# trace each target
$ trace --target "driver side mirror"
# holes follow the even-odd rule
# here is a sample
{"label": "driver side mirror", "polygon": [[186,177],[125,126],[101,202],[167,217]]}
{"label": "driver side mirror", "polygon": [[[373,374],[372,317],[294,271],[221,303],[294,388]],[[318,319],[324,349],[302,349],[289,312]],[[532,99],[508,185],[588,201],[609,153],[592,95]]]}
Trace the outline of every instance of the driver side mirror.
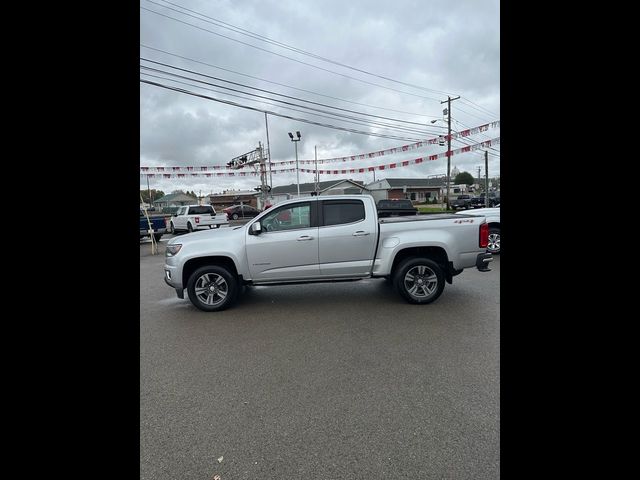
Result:
{"label": "driver side mirror", "polygon": [[262,231],[261,223],[259,221],[253,223],[250,228],[249,234],[254,235],[259,235]]}

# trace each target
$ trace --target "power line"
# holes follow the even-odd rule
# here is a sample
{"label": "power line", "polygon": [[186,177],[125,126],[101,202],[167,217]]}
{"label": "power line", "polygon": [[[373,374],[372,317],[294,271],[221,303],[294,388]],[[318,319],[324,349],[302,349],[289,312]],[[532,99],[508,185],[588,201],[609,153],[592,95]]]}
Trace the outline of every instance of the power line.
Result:
{"label": "power line", "polygon": [[215,18],[166,0],[161,0],[165,3],[176,6],[181,9],[194,13],[203,17],[214,21],[208,21],[158,3],[151,0],[146,0],[149,2],[182,14],[217,26],[255,39],[267,43],[307,56],[349,69],[385,80],[425,91],[447,95],[454,95],[452,93],[420,86],[394,79],[351,66],[292,46],[285,43],[274,40],[267,37],[231,24],[227,23]]}
{"label": "power line", "polygon": [[416,97],[439,102],[439,99],[416,94],[396,89],[364,80],[317,66],[288,56],[277,53],[243,41],[230,37],[184,21],[141,6],[140,9],[148,11],[155,14],[195,28],[227,39],[274,55],[330,73],[354,80],[363,83],[381,88]]}
{"label": "power line", "polygon": [[[149,73],[139,72],[143,75],[186,85],[200,89],[214,92],[233,97],[240,98],[244,100],[285,108],[292,111],[314,115],[314,116],[324,118],[371,127],[382,127],[388,130],[395,130],[399,132],[434,134],[431,132],[425,132],[413,129],[392,126],[387,128],[385,124],[372,122],[345,120],[343,118],[353,119],[354,117],[347,116],[330,112],[326,112],[332,116],[327,116],[293,108],[275,104],[261,100],[257,100],[214,89],[201,86],[166,77],[148,74]],[[154,71],[191,80],[209,85],[214,85],[206,82],[165,71],[146,67],[142,67]],[[229,89],[247,95],[263,98],[269,98],[246,92],[241,92],[234,89]],[[301,106],[304,108],[316,110],[309,107]],[[287,104],[294,105],[287,102],[282,102]],[[270,99],[277,101],[277,99]]]}
{"label": "power line", "polygon": [[465,97],[462,97],[462,101],[466,104],[469,104],[477,106],[476,110],[483,111],[483,113],[487,113],[493,116],[499,116],[499,115],[486,108],[481,106],[474,102],[473,102]]}
{"label": "power line", "polygon": [[289,85],[265,79],[215,65],[177,54],[143,44],[139,45],[145,48],[189,61],[225,71],[257,80],[296,90],[315,95],[352,104],[388,111],[429,118],[441,118],[438,116],[428,115],[387,108],[348,100],[296,87]]}
{"label": "power line", "polygon": [[[238,86],[262,92],[312,104],[350,113],[402,123],[421,126],[425,126],[425,124],[421,123],[387,117],[365,113],[333,106],[326,104],[283,94],[240,83],[209,75],[192,70],[178,67],[168,64],[140,57],[141,60],[185,72],[197,75]],[[228,87],[214,85],[220,88],[228,89]],[[280,101],[281,100],[273,99],[272,100]]]}
{"label": "power line", "polygon": [[139,83],[144,83],[156,86],[162,88],[213,101],[230,105],[254,111],[265,113],[276,116],[304,123],[340,130],[363,135],[407,141],[419,141],[421,140],[413,138],[379,134],[352,129],[342,127],[313,121],[307,119],[289,116],[276,112],[252,107],[227,100],[220,99],[200,94],[183,89],[141,79]]}

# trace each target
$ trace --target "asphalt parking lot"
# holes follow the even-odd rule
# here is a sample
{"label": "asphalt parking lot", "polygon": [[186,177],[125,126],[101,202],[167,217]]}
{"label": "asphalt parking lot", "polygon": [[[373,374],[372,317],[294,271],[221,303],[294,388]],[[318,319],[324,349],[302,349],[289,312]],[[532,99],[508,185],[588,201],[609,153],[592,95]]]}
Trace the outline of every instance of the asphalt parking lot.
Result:
{"label": "asphalt parking lot", "polygon": [[[212,480],[216,474],[222,479],[499,479],[499,410],[500,258],[496,257],[488,274],[466,269],[433,305],[419,306],[406,304],[382,279],[347,283],[248,288],[238,303],[226,312],[206,313],[198,310],[186,299],[181,301],[163,281],[163,255],[151,255],[150,241],[140,243],[140,479]],[[160,243],[160,252],[169,238],[167,234]]]}

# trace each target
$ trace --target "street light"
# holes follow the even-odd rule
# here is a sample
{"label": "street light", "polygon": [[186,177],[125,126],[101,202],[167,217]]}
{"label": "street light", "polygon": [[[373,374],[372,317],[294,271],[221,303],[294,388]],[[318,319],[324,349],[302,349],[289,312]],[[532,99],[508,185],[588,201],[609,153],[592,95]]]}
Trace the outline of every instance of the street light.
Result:
{"label": "street light", "polygon": [[300,131],[296,131],[297,139],[295,139],[292,133],[288,131],[288,134],[292,142],[294,142],[295,147],[296,165],[297,189],[297,196],[300,197],[299,171],[298,163],[297,142],[299,142],[301,138],[301,136]]}

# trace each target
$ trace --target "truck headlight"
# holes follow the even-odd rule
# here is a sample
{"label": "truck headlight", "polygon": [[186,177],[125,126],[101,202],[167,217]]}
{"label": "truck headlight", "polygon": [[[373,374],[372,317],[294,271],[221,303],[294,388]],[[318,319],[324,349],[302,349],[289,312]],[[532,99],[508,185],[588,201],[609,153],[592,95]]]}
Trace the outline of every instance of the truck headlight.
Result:
{"label": "truck headlight", "polygon": [[171,257],[176,255],[180,250],[182,248],[182,244],[170,244],[166,246],[165,254],[167,257]]}

